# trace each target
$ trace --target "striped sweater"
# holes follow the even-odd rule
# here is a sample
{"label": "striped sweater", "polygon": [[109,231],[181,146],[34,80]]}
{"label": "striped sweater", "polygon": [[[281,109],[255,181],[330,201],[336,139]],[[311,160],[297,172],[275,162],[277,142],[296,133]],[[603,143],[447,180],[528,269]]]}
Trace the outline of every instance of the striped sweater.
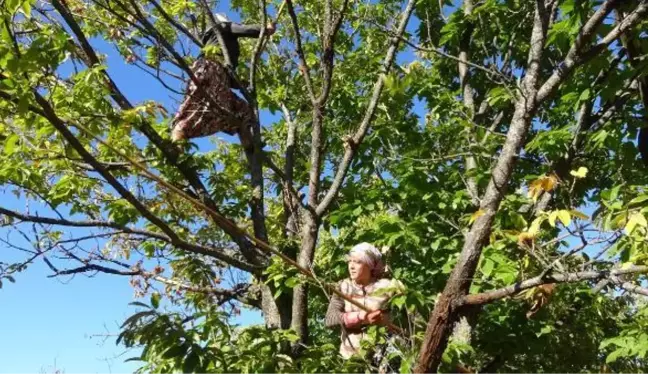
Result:
{"label": "striped sweater", "polygon": [[[325,319],[326,326],[331,327],[340,325],[342,327],[340,354],[345,358],[349,358],[360,349],[360,342],[366,337],[365,330],[366,325],[358,319],[358,314],[361,309],[336,295],[333,295],[329,304]],[[398,283],[392,281],[388,279],[380,279],[365,286],[358,285],[350,279],[345,279],[339,283],[339,290],[344,294],[349,296],[364,305],[370,310],[386,309],[388,300],[394,295]],[[377,292],[380,290],[384,292]]]}

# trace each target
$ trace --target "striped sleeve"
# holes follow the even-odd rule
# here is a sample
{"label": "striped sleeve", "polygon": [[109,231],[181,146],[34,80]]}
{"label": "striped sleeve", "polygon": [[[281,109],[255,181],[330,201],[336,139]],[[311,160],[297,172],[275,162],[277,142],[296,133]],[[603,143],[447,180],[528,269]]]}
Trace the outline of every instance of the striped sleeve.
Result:
{"label": "striped sleeve", "polygon": [[343,324],[344,301],[338,296],[334,294],[331,299],[329,303],[328,309],[325,318],[325,324],[327,327],[331,327]]}

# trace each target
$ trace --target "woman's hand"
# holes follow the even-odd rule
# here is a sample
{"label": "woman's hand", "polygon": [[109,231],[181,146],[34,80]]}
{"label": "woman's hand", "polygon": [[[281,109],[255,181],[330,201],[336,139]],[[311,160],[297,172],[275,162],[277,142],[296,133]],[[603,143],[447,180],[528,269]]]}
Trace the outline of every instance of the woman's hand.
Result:
{"label": "woman's hand", "polygon": [[366,321],[370,324],[380,324],[383,322],[384,318],[384,314],[381,310],[377,310],[367,314]]}
{"label": "woman's hand", "polygon": [[266,34],[269,36],[273,35],[275,33],[276,29],[276,24],[274,23],[268,23],[266,26]]}
{"label": "woman's hand", "polygon": [[367,318],[368,314],[366,311],[362,311],[362,310],[358,312],[358,317],[359,321],[363,322],[367,322]]}

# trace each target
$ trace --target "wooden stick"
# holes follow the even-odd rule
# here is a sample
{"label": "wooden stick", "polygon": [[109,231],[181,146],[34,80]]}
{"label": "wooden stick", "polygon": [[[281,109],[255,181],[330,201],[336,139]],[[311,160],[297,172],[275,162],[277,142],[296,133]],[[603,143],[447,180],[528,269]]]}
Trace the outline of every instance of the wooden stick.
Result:
{"label": "wooden stick", "polygon": [[[149,171],[147,167],[111,145],[104,140],[93,133],[86,127],[78,123],[73,123],[74,126],[106,147],[123,158],[146,176],[164,187],[171,192],[180,196],[189,202],[207,212],[219,224],[227,227],[249,240],[259,249],[269,254],[273,254],[277,256],[285,263],[295,268],[302,274],[312,281],[319,283],[315,275],[308,269],[301,266],[295,261],[270,245],[250,234],[245,230],[241,228],[233,222],[199,200],[194,198],[182,190],[176,187]],[[322,282],[321,284],[331,292],[361,309],[367,312],[373,311],[354,299],[338,290],[336,286],[331,284]],[[404,335],[403,330],[389,321],[385,325],[390,329]]]}

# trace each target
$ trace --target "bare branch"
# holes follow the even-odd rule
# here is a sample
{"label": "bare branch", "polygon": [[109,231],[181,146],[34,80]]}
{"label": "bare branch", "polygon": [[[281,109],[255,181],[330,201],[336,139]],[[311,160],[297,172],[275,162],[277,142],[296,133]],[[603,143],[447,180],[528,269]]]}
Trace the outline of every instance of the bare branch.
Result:
{"label": "bare branch", "polygon": [[463,305],[480,305],[492,302],[518,293],[523,290],[539,286],[544,284],[561,283],[569,283],[578,282],[586,280],[598,280],[614,276],[625,274],[636,274],[648,272],[648,266],[635,266],[624,269],[618,269],[610,271],[587,271],[565,274],[549,274],[544,277],[535,277],[497,290],[476,294],[466,295],[463,300]]}
{"label": "bare branch", "polygon": [[289,14],[292,22],[293,28],[295,35],[295,44],[296,50],[300,60],[301,65],[299,69],[303,76],[305,81],[306,87],[308,91],[311,101],[313,104],[316,102],[316,98],[312,83],[312,80],[310,74],[310,69],[305,58],[305,55],[303,50],[301,36],[296,14],[293,5],[292,0],[286,0],[287,5]]}
{"label": "bare branch", "polygon": [[147,237],[157,239],[163,241],[190,252],[215,258],[242,270],[254,273],[259,269],[256,266],[246,263],[219,249],[204,246],[179,239],[173,240],[169,236],[162,234],[121,225],[114,222],[90,220],[86,221],[73,221],[65,219],[50,218],[24,214],[0,207],[0,213],[26,222],[32,222],[44,224],[65,226],[70,227],[85,227],[108,228],[118,229],[123,232]]}

